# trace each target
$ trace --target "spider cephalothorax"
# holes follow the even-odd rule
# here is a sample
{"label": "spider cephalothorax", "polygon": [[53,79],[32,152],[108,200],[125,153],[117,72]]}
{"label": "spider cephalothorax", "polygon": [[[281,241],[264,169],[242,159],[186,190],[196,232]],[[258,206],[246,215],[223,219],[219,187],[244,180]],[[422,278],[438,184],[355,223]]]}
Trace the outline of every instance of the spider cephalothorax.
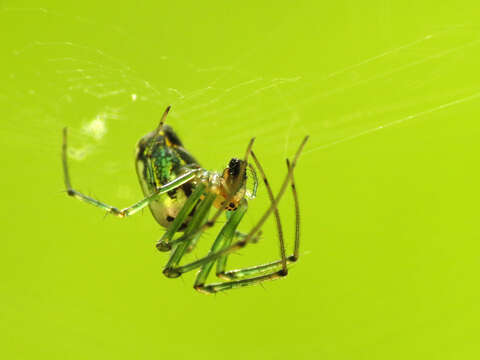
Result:
{"label": "spider cephalothorax", "polygon": [[227,166],[224,170],[221,179],[221,188],[219,195],[221,198],[220,206],[222,206],[228,211],[233,211],[237,209],[240,202],[245,197],[246,191],[247,169],[247,161],[236,158],[232,158]]}

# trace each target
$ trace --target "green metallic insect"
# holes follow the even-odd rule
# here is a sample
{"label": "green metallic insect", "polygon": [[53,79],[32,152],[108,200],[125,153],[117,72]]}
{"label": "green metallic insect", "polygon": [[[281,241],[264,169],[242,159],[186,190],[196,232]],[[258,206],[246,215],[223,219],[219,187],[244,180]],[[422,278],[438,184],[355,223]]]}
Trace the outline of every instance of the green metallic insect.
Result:
{"label": "green metallic insect", "polygon": [[[273,193],[260,163],[252,150],[254,138],[249,142],[244,159],[233,158],[221,174],[203,169],[194,158],[184,149],[180,140],[171,127],[164,123],[170,109],[170,105],[165,111],[157,128],[142,138],[137,144],[136,169],[145,198],[129,207],[121,209],[111,206],[83,194],[72,188],[67,163],[67,128],[63,134],[63,151],[62,155],[65,185],[68,195],[95,206],[121,218],[131,215],[148,206],[157,222],[167,229],[156,245],[159,251],[172,251],[163,272],[167,277],[174,278],[194,269],[199,269],[194,285],[195,290],[206,293],[212,293],[255,284],[284,277],[288,274],[288,264],[296,262],[299,258],[300,220],[298,199],[293,174],[296,163],[307,140],[308,136],[301,143],[291,163],[287,160],[287,174],[276,196]],[[227,271],[226,267],[228,255],[259,239],[262,225],[273,212],[276,220],[280,249],[280,260],[251,267]],[[248,204],[247,198],[255,196],[258,183],[254,168],[247,160],[251,156],[264,182],[271,202],[269,207],[254,227],[246,235],[236,230],[247,210]],[[277,206],[290,182],[295,205],[295,239],[293,255],[287,256],[283,237],[283,233]],[[184,255],[194,247],[204,231],[213,226],[224,211],[227,219],[206,256],[195,261],[182,265],[180,263]],[[207,278],[216,262],[216,276],[225,281],[207,284]],[[250,195],[246,188],[248,169],[253,179],[253,191]],[[209,212],[212,207],[218,209],[209,220]]]}

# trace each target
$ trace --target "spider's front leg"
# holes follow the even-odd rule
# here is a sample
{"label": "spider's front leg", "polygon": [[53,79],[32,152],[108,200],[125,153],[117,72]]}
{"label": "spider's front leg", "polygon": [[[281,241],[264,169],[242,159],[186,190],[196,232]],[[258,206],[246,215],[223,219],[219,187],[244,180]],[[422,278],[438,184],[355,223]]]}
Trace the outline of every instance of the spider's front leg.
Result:
{"label": "spider's front leg", "polygon": [[78,199],[82,201],[100,208],[112,214],[121,218],[134,214],[148,205],[152,201],[162,194],[169,192],[192,180],[200,169],[193,169],[177,178],[169,183],[165,184],[152,194],[132,205],[126,208],[122,209],[109,205],[84,194],[72,188],[69,173],[67,155],[67,128],[64,128],[63,133],[62,159],[64,175],[64,181],[67,193],[70,196]]}

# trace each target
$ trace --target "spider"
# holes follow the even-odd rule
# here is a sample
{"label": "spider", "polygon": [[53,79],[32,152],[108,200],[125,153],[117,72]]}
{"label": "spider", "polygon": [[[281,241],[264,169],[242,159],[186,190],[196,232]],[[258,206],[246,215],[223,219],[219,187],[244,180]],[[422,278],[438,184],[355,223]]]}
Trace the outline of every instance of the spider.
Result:
{"label": "spider", "polygon": [[[136,170],[145,198],[126,208],[120,209],[99,201],[72,188],[69,174],[67,158],[67,128],[63,128],[63,138],[62,157],[65,187],[68,195],[100,208],[113,215],[122,218],[129,216],[148,206],[154,218],[166,231],[155,246],[160,251],[171,251],[170,257],[163,271],[164,276],[174,278],[194,269],[199,269],[195,279],[194,288],[202,293],[214,293],[240,287],[259,284],[265,281],[278,279],[288,275],[288,265],[297,261],[299,257],[300,233],[300,219],[298,198],[293,176],[294,168],[308,137],[304,138],[291,162],[287,159],[287,174],[276,196],[274,195],[260,163],[252,150],[254,137],[250,141],[243,159],[232,158],[222,173],[208,171],[201,167],[197,161],[183,146],[179,138],[170,126],[164,123],[171,107],[168,105],[157,128],[140,139],[137,145],[136,158]],[[250,267],[227,271],[226,267],[228,255],[255,241],[260,237],[262,225],[273,212],[275,217],[280,249],[280,260]],[[255,196],[258,182],[254,167],[248,161],[251,156],[264,182],[271,204],[249,233],[242,233],[236,230],[248,208],[248,199]],[[277,206],[290,182],[295,205],[295,238],[293,254],[287,257],[279,213]],[[221,229],[207,255],[195,261],[183,265],[179,264],[184,255],[194,247],[204,231],[212,227],[225,211],[227,220]],[[207,277],[216,262],[216,276],[225,281],[207,284]],[[246,190],[247,169],[254,181],[252,195]],[[212,207],[218,209],[209,220],[209,212]]]}

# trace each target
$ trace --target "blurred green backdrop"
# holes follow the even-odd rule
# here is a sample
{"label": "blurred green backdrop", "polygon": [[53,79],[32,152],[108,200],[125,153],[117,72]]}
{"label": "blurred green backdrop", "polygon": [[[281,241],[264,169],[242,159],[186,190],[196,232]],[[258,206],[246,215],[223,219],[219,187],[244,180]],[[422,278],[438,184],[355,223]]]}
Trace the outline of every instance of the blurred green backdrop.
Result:
{"label": "blurred green backdrop", "polygon": [[[0,117],[2,204],[0,323],[0,354],[3,359],[151,359],[156,358],[231,359],[310,358],[331,359],[473,359],[479,358],[479,289],[478,171],[480,98],[478,1],[236,1],[156,1],[120,4],[116,2],[5,1],[1,4]],[[72,183],[76,188],[122,208],[141,198],[133,163],[135,141],[155,127],[167,104],[174,105],[169,122],[205,168],[220,170],[232,156],[242,154],[250,137],[257,136],[255,148],[276,190],[285,172],[284,157],[291,156],[304,134],[312,136],[296,172],[303,218],[301,260],[284,280],[207,297],[192,290],[194,273],[172,281],[160,273],[168,257],[153,246],[163,232],[147,212],[121,221],[64,195],[60,158],[61,128],[70,127]],[[249,265],[278,258],[274,227],[270,220],[259,244],[249,246],[231,259],[234,266]],[[269,204],[262,186],[241,228],[248,231]],[[289,241],[293,234],[293,201],[287,194],[280,207]],[[207,251],[216,231],[210,231],[191,260]]]}

